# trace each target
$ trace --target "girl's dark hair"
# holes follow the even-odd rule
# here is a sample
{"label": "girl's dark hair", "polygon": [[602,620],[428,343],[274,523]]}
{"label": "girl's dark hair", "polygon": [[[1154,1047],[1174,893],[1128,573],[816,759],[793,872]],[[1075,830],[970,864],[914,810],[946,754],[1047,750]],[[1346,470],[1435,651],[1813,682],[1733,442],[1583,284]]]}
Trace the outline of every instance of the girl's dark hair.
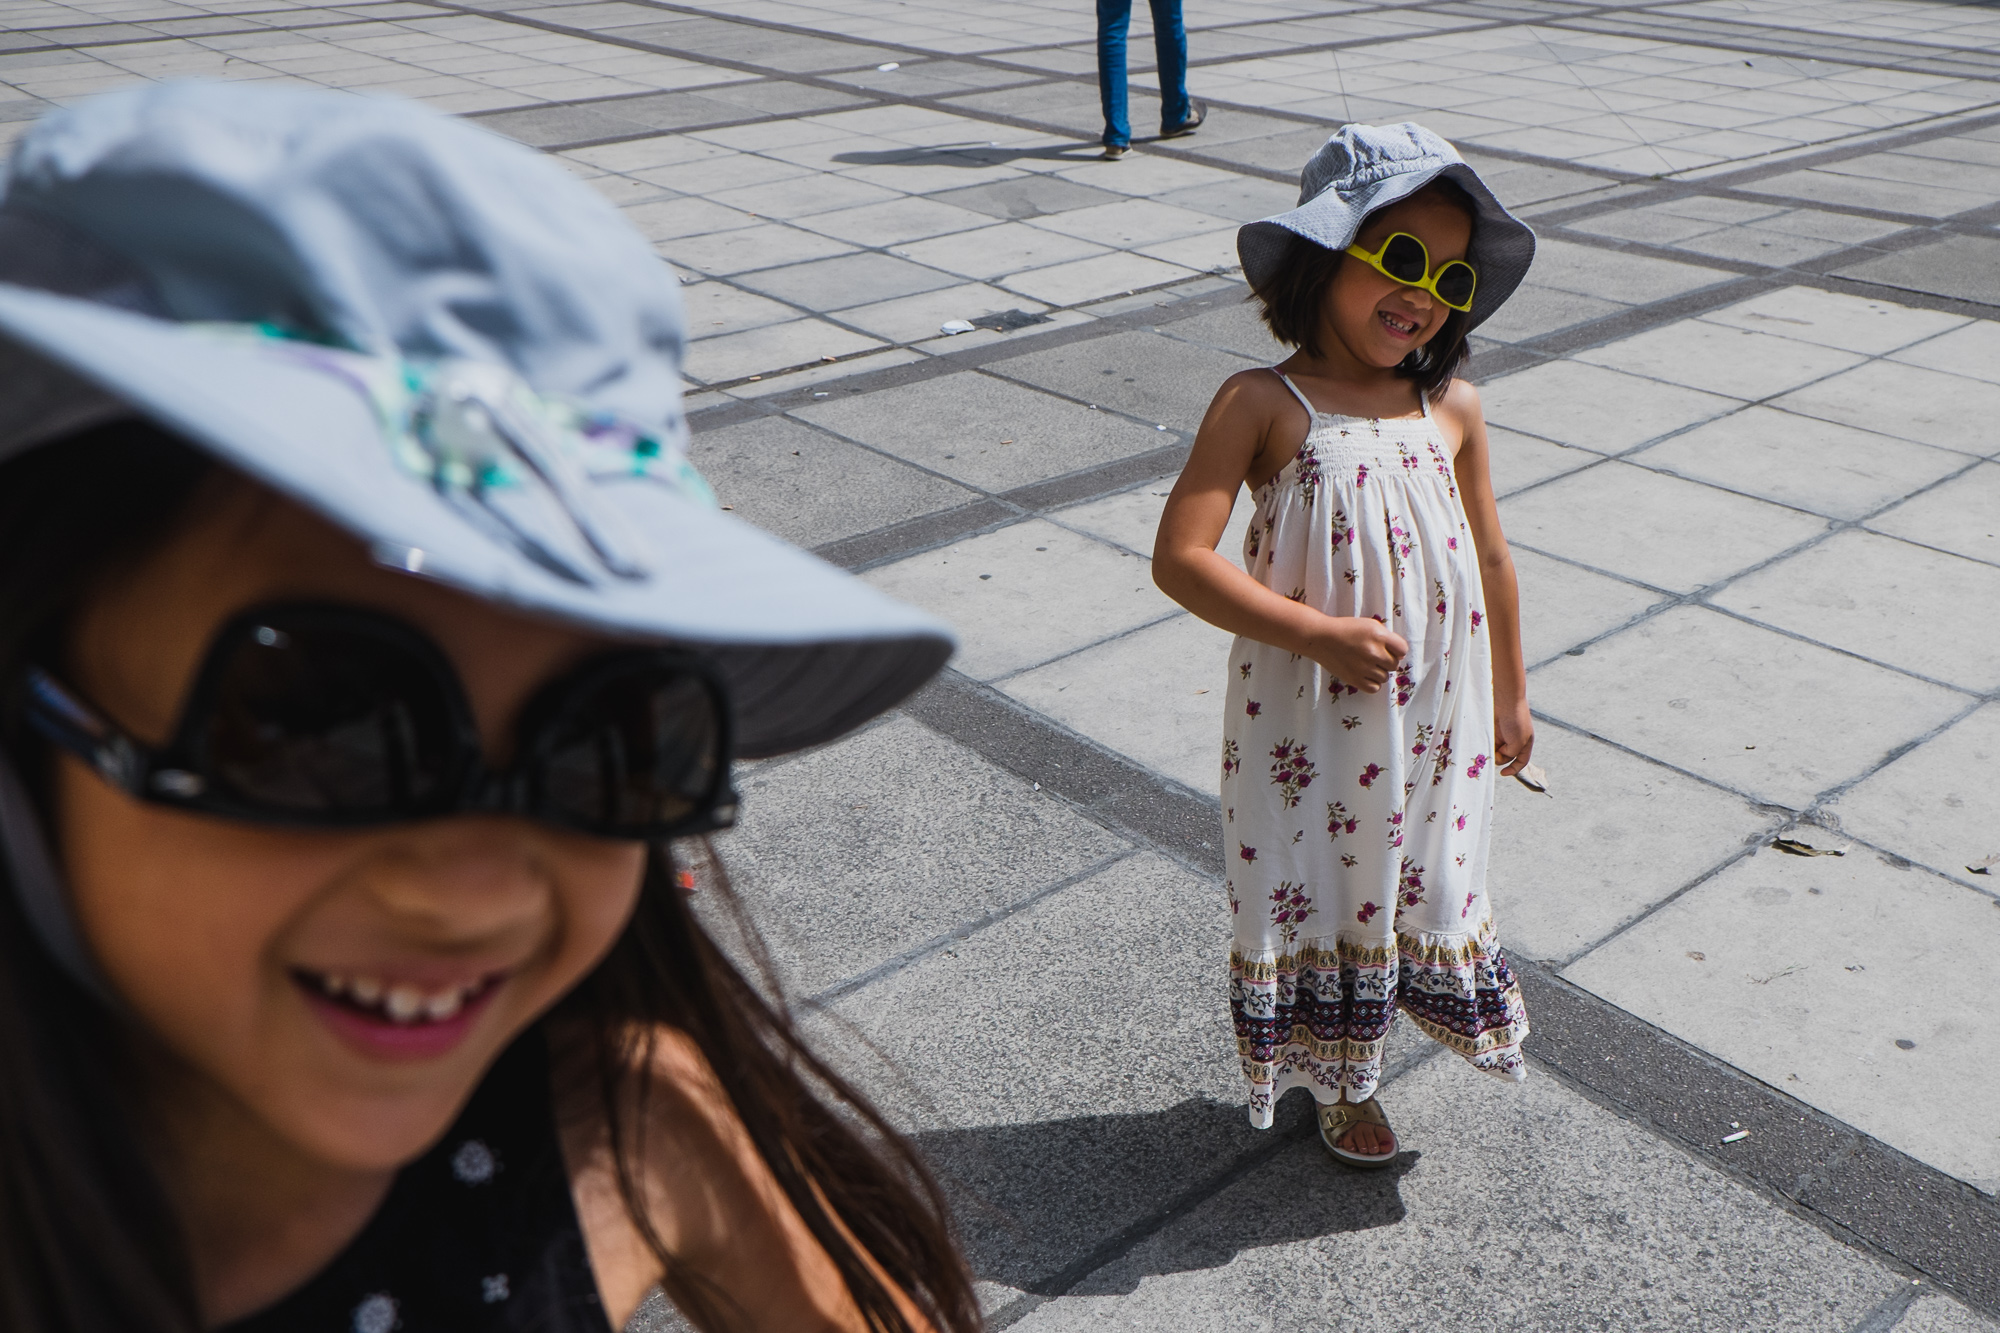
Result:
{"label": "girl's dark hair", "polygon": [[[1265,282],[1253,288],[1252,297],[1261,304],[1260,315],[1278,341],[1298,348],[1315,358],[1322,356],[1321,324],[1327,290],[1346,255],[1292,233],[1280,262]],[[1437,333],[1394,368],[1396,375],[1413,381],[1428,399],[1440,398],[1467,358],[1467,312],[1450,311]],[[1441,177],[1418,194],[1435,192],[1462,209],[1477,224],[1476,205],[1457,182]]]}
{"label": "girl's dark hair", "polygon": [[[620,1187],[637,1226],[666,1270],[663,1284],[685,1313],[706,1329],[734,1329],[739,1314],[711,1281],[669,1252],[647,1220],[636,1157],[644,1138],[653,1035],[666,1026],[687,1034],[703,1053],[766,1165],[836,1267],[872,1330],[910,1333],[910,1324],[871,1263],[942,1333],[973,1333],[982,1325],[969,1274],[952,1240],[945,1200],[915,1153],[858,1092],[806,1048],[787,1011],[735,968],[694,917],[664,847],[649,852],[639,907],[608,955],[558,1008],[555,1019],[586,1031]],[[36,943],[0,864],[0,1328],[28,1333],[197,1333],[202,1328],[188,1254],[169,1201],[142,1147],[149,1131],[130,1091],[138,1035],[86,993]],[[30,658],[59,651],[66,620],[100,576],[161,543],[217,468],[188,445],[143,422],[122,422],[86,432],[0,467],[0,746],[49,814],[47,755],[22,730],[15,683]],[[704,877],[704,890],[735,906],[718,870]]]}

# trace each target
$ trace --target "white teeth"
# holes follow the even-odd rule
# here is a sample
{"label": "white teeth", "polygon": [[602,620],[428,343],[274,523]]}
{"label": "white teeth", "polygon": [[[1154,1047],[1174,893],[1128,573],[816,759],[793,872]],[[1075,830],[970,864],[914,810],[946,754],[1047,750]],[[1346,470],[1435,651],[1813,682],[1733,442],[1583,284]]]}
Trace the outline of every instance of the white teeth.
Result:
{"label": "white teeth", "polygon": [[407,1023],[418,1017],[425,1007],[425,999],[415,987],[402,985],[390,990],[383,1005],[392,1021]]}
{"label": "white teeth", "polygon": [[486,981],[477,981],[430,992],[408,983],[391,986],[379,978],[366,975],[352,976],[336,973],[325,973],[312,978],[318,988],[329,997],[346,1000],[358,1007],[374,1009],[395,1023],[440,1022],[453,1018],[463,1010],[468,1000],[486,989]]}

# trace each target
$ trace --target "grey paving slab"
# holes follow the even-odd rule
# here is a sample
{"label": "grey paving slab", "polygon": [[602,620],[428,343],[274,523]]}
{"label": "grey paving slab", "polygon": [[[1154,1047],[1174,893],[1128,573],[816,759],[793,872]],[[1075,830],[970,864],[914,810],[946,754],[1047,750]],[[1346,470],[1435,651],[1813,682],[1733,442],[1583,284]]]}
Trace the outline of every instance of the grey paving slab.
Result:
{"label": "grey paving slab", "polygon": [[928,198],[905,196],[882,202],[812,214],[794,219],[795,225],[860,245],[888,246],[983,226],[987,220],[983,215]]}
{"label": "grey paving slab", "polygon": [[839,319],[871,334],[898,343],[913,343],[938,339],[944,324],[950,321],[971,322],[985,316],[1013,312],[1030,315],[1044,313],[1044,306],[1015,293],[981,283],[961,283],[938,289],[843,310]]}
{"label": "grey paving slab", "polygon": [[1922,443],[1984,456],[2000,451],[2000,386],[1878,359],[1773,400],[1773,405],[1805,415],[1856,426]]}
{"label": "grey paving slab", "polygon": [[1685,320],[1577,353],[1579,361],[1745,400],[1761,400],[1858,365],[1864,358],[1858,354],[1700,320]]}
{"label": "grey paving slab", "polygon": [[1530,665],[1551,659],[1605,633],[1618,629],[1665,600],[1662,593],[1518,546],[1512,552],[1522,604],[1521,625],[1524,659]]}
{"label": "grey paving slab", "polygon": [[1194,184],[1157,193],[1153,196],[1163,202],[1214,215],[1238,225],[1289,210],[1297,204],[1296,187],[1252,177],[1239,177],[1231,180]]}
{"label": "grey paving slab", "polygon": [[965,749],[906,719],[898,719],[811,754],[743,774],[745,823],[717,843],[735,889],[767,942],[788,991],[808,996],[854,978],[973,919],[1017,905],[1038,891],[1129,850],[1127,844],[1012,774],[995,769]]}
{"label": "grey paving slab", "polygon": [[1489,471],[1496,496],[1503,496],[1549,479],[1602,461],[1602,456],[1590,451],[1558,445],[1497,426],[1487,428]]}
{"label": "grey paving slab", "polygon": [[2000,849],[2000,788],[1987,777],[2000,757],[2000,705],[1987,705],[1928,739],[1832,802],[1828,808],[1843,830],[2000,899],[2000,875],[1974,873]]}
{"label": "grey paving slab", "polygon": [[777,33],[768,28],[705,18],[658,21],[664,16],[655,10],[656,25],[620,27],[618,35],[629,39],[651,41],[691,54],[750,62],[769,68],[798,73],[855,68],[896,59],[900,53],[885,48],[828,39],[795,32]]}
{"label": "grey paving slab", "polygon": [[1255,302],[1244,300],[1229,302],[1219,307],[1160,327],[1172,338],[1241,356],[1263,365],[1277,364],[1291,354],[1292,348],[1277,341],[1262,320]]}
{"label": "grey paving slab", "polygon": [[2000,239],[1974,236],[1949,236],[1930,244],[1907,249],[1839,269],[1841,276],[1903,289],[2000,306]]}
{"label": "grey paving slab", "polygon": [[1895,213],[1941,218],[1964,212],[1990,202],[1990,196],[1940,185],[1924,185],[1821,170],[1803,170],[1770,177],[1746,188],[1756,193],[1818,202],[1833,206],[1857,206]]}
{"label": "grey paving slab", "polygon": [[811,311],[833,311],[953,285],[958,281],[952,275],[879,252],[863,252],[739,274],[736,282]]}
{"label": "grey paving slab", "polygon": [[1532,273],[1537,285],[1626,305],[1644,304],[1693,291],[1733,278],[1733,273],[1692,264],[1611,251],[1559,239],[1545,239],[1539,244]]}
{"label": "grey paving slab", "polygon": [[1009,274],[1041,268],[1070,260],[1107,254],[1107,247],[1016,222],[1004,222],[977,230],[930,238],[901,247],[899,253],[932,267],[980,280],[1004,280]]}
{"label": "grey paving slab", "polygon": [[974,493],[934,475],[901,464],[884,456],[776,416],[697,433],[691,442],[691,459],[738,517],[808,548],[971,501]]}
{"label": "grey paving slab", "polygon": [[690,346],[683,373],[694,382],[705,384],[727,383],[779,367],[812,365],[823,360],[880,349],[884,343],[820,319],[803,318],[706,339]]}
{"label": "grey paving slab", "polygon": [[1584,657],[1563,657],[1530,673],[1537,708],[1562,721],[1759,800],[1799,810],[1833,787],[1861,778],[1902,747],[1963,711],[1968,702],[1963,694],[1697,607],[1669,610],[1592,648]]}
{"label": "grey paving slab", "polygon": [[1480,385],[1480,396],[1487,422],[1560,444],[1607,454],[1620,452],[1739,408],[1742,401],[1573,361],[1550,362]]}
{"label": "grey paving slab", "polygon": [[959,629],[962,647],[955,668],[976,679],[991,680],[1038,664],[1176,613],[1178,608],[1155,589],[1145,560],[1041,520],[1032,520],[873,570],[865,577],[876,586],[934,612]]}
{"label": "grey paving slab", "polygon": [[1501,938],[1511,954],[1560,962],[1578,955],[1713,870],[1772,829],[1775,818],[1745,800],[1662,765],[1558,726],[1538,727],[1534,759],[1549,773],[1549,795],[1537,794],[1516,783],[1503,783],[1498,798],[1489,884]]}
{"label": "grey paving slab", "polygon": [[2000,984],[2000,916],[1993,899],[1925,872],[1858,850],[1842,858],[1797,858],[1765,850],[1737,863],[1567,969],[1564,976],[1784,1091],[1990,1194],[2000,1185],[2000,1126],[1987,1111],[2000,1091],[2000,1065],[1978,1056],[1994,1045],[1983,1018],[1961,998]]}
{"label": "grey paving slab", "polygon": [[1126,196],[1060,177],[1036,175],[933,192],[926,198],[991,217],[1018,220],[1118,201]]}
{"label": "grey paving slab", "polygon": [[1412,1154],[1407,1171],[1361,1178],[1339,1171],[1315,1140],[1301,1142],[1091,1277],[1072,1295],[1039,1308],[1015,1326],[1029,1333],[1076,1329],[1239,1330],[1248,1316],[1265,1329],[1472,1327],[1677,1330],[1705,1328],[1847,1332],[1897,1288],[1898,1277],[1547,1078],[1505,1086],[1438,1058],[1394,1085],[1383,1096]]}
{"label": "grey paving slab", "polygon": [[1892,360],[1989,382],[2000,382],[2000,322],[1976,319],[1937,337],[1906,347],[1890,356]]}
{"label": "grey paving slab", "polygon": [[[1227,908],[1219,886],[1148,853],[1120,863],[951,948],[839,1001],[834,1013],[859,1029],[881,1058],[848,1047],[851,1070],[892,1104],[952,1193],[975,1275],[1014,1290],[1036,1290],[1114,1233],[1153,1212],[1184,1186],[1191,1166],[1229,1159],[1264,1140],[1247,1122],[1227,1008]],[[1048,1021],[1022,1025],[1012,1017],[1034,1011]]]}
{"label": "grey paving slab", "polygon": [[1622,312],[1631,307],[1619,302],[1547,286],[1531,281],[1524,284],[1499,312],[1480,326],[1478,336],[1504,343],[1535,338]]}
{"label": "grey paving slab", "polygon": [[[1728,586],[1712,596],[1712,603],[1758,621],[1805,635],[1863,657],[1980,693],[2000,688],[2000,626],[1964,613],[1967,607],[2000,606],[2000,569],[1914,544],[1861,531],[1847,531]],[[1889,607],[1901,623],[1949,625],[1949,629],[1912,638],[1895,633],[1881,615]]]}
{"label": "grey paving slab", "polygon": [[1824,519],[1620,462],[1610,462],[1554,480],[1501,502],[1501,518],[1512,542],[1671,591],[1686,593],[1736,574],[1826,531]]}
{"label": "grey paving slab", "polygon": [[1792,286],[1708,313],[1706,320],[1836,348],[1875,355],[1888,353],[1969,323],[1963,317],[1843,294]]}
{"label": "grey paving slab", "polygon": [[1914,497],[1869,522],[1871,528],[1910,541],[2000,565],[2000,466],[1982,464],[1955,478]]}
{"label": "grey paving slab", "polygon": [[2000,1325],[1976,1314],[1948,1297],[1932,1295],[1919,1298],[1894,1326],[1896,1333],[1993,1333]]}
{"label": "grey paving slab", "polygon": [[1835,518],[1854,519],[1873,512],[1966,467],[1965,455],[1837,424],[1762,407],[1752,407],[1702,425],[1629,456],[1630,462]]}
{"label": "grey paving slab", "polygon": [[1003,490],[1161,447],[1161,433],[1101,411],[1097,412],[988,375],[961,372],[854,398],[834,398],[796,410],[795,416],[986,490]]}
{"label": "grey paving slab", "polygon": [[1185,613],[1090,647],[1001,682],[1005,692],[1040,713],[1202,794],[1211,794],[1216,788],[1227,668],[1233,636]]}
{"label": "grey paving slab", "polygon": [[1192,430],[1200,422],[1215,391],[1228,376],[1255,365],[1248,359],[1195,346],[1143,331],[1131,331],[989,363],[992,372],[1105,407],[1114,408],[1177,430]]}

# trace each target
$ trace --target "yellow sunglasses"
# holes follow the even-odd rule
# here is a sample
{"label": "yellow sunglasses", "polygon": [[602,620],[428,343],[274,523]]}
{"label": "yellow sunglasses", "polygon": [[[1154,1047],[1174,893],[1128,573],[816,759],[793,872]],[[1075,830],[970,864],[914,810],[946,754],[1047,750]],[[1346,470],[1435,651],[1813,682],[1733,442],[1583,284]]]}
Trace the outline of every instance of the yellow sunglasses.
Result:
{"label": "yellow sunglasses", "polygon": [[1348,246],[1345,253],[1363,261],[1394,281],[1426,291],[1447,307],[1459,311],[1469,311],[1476,286],[1476,272],[1470,264],[1459,260],[1448,261],[1434,273],[1430,269],[1428,252],[1423,242],[1412,235],[1398,232],[1389,236],[1377,251],[1370,253],[1357,244]]}

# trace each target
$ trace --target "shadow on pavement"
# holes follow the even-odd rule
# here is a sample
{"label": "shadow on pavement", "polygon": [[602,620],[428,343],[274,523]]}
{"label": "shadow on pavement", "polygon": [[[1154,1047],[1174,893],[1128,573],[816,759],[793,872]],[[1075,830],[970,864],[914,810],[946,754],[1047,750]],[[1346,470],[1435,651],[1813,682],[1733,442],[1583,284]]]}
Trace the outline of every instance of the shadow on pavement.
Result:
{"label": "shadow on pavement", "polygon": [[859,150],[832,155],[832,161],[849,165],[953,166],[966,168],[997,165],[1028,159],[1084,162],[1096,159],[1102,151],[1101,145],[1093,141],[1067,145],[1043,145],[1029,148],[970,142],[901,149]]}
{"label": "shadow on pavement", "polygon": [[[1314,1137],[1309,1099],[1295,1095],[1280,1106],[1277,1126],[1261,1133],[1248,1127],[1242,1106],[1192,1099],[1158,1112],[1087,1117],[917,1134],[914,1140],[951,1196],[968,1259],[976,1277],[1044,1296],[1088,1289],[1090,1294],[1129,1293],[1144,1276],[1221,1267],[1242,1251],[1395,1224],[1405,1216],[1398,1183],[1419,1156],[1408,1151],[1383,1171],[1357,1172],[1339,1166],[1320,1150]],[[1140,1262],[1117,1265],[1116,1275],[1088,1276],[1091,1269],[1116,1257],[1109,1242],[1190,1192],[1205,1194],[1253,1154],[1263,1159],[1244,1174],[1262,1178],[1271,1187],[1237,1205],[1227,1197],[1234,1180],[1204,1205],[1202,1224],[1181,1230],[1169,1244],[1140,1249]]]}

